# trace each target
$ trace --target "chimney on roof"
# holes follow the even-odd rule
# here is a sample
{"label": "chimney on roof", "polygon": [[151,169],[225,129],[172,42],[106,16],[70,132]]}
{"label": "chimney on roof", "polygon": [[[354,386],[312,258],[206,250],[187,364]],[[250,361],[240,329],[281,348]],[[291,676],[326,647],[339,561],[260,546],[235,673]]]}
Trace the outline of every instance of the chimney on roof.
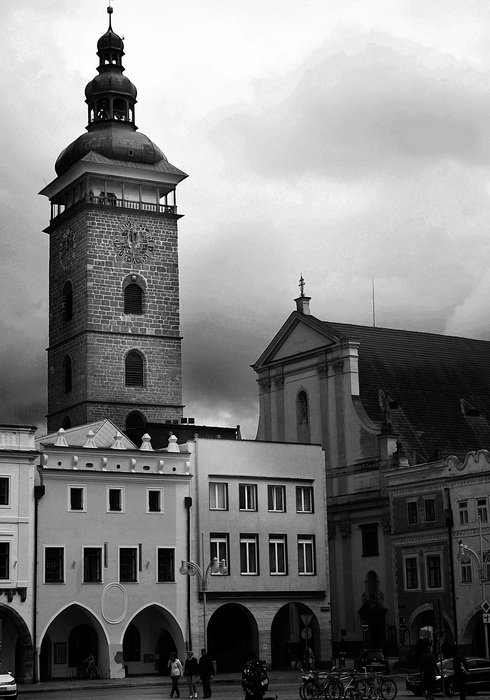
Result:
{"label": "chimney on roof", "polygon": [[299,281],[299,285],[301,293],[299,297],[295,299],[297,310],[297,312],[306,315],[310,315],[310,311],[309,304],[311,297],[305,296],[304,292],[304,288],[305,284],[302,274]]}

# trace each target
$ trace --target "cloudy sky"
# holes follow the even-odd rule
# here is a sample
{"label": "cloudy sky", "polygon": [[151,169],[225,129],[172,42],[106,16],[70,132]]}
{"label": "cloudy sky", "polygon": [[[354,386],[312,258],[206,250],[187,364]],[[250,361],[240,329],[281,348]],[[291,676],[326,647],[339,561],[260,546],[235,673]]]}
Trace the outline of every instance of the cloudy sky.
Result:
{"label": "cloudy sky", "polygon": [[[172,162],[190,175],[179,188],[181,297],[186,415],[206,424],[241,425],[245,437],[254,438],[257,421],[257,393],[252,364],[293,309],[301,272],[304,276],[313,314],[324,320],[372,324],[371,279],[375,279],[377,325],[490,339],[490,2],[484,0],[160,0],[114,0],[113,29],[125,38],[125,73],[138,87],[137,123],[141,131],[157,143]],[[97,73],[96,40],[107,28],[106,0],[0,0],[1,69],[0,196],[1,389],[0,422],[33,423],[44,429],[48,308],[48,237],[41,231],[49,223],[49,202],[36,194],[54,178],[54,163],[60,151],[85,130],[84,86]]]}

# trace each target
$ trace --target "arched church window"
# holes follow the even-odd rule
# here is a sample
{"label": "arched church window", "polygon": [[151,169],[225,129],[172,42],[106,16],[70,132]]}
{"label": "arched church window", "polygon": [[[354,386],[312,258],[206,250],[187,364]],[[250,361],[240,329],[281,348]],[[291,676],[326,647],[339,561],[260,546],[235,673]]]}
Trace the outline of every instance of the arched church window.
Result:
{"label": "arched church window", "polygon": [[144,387],[144,363],[142,355],[137,351],[133,350],[128,353],[125,359],[125,385],[135,387]]}
{"label": "arched church window", "polygon": [[137,283],[131,283],[126,286],[124,290],[124,313],[129,314],[143,314],[143,302],[144,294],[142,289]]}
{"label": "arched church window", "polygon": [[68,280],[64,285],[62,295],[62,307],[63,321],[67,322],[73,319],[73,292],[72,283]]}
{"label": "arched church window", "polygon": [[298,392],[296,400],[297,437],[298,442],[310,442],[309,412],[309,404],[307,392],[304,389]]}
{"label": "arched church window", "polygon": [[64,357],[62,366],[63,382],[64,390],[66,394],[72,391],[72,363],[71,359],[68,355]]}

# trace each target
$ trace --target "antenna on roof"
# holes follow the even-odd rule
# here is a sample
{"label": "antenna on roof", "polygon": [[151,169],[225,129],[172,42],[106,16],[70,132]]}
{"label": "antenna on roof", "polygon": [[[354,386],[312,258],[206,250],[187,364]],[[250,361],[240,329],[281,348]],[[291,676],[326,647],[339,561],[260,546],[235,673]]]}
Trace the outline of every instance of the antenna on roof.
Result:
{"label": "antenna on roof", "polygon": [[376,327],[376,319],[375,298],[375,281],[373,276],[372,281],[372,314],[373,324],[372,322],[373,327]]}

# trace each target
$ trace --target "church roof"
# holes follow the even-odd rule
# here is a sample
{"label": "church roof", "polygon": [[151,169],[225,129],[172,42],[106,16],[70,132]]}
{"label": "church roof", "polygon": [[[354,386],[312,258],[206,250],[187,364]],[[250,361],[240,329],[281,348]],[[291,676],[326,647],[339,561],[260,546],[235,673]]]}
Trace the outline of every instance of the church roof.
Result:
{"label": "church roof", "polygon": [[366,412],[373,421],[382,422],[384,418],[380,390],[390,397],[390,419],[395,433],[400,433],[404,448],[416,453],[423,461],[450,454],[463,454],[470,450],[490,446],[490,342],[486,341],[429,333],[329,322],[322,322],[326,332],[340,337],[347,336],[359,338],[359,376],[361,401]]}

